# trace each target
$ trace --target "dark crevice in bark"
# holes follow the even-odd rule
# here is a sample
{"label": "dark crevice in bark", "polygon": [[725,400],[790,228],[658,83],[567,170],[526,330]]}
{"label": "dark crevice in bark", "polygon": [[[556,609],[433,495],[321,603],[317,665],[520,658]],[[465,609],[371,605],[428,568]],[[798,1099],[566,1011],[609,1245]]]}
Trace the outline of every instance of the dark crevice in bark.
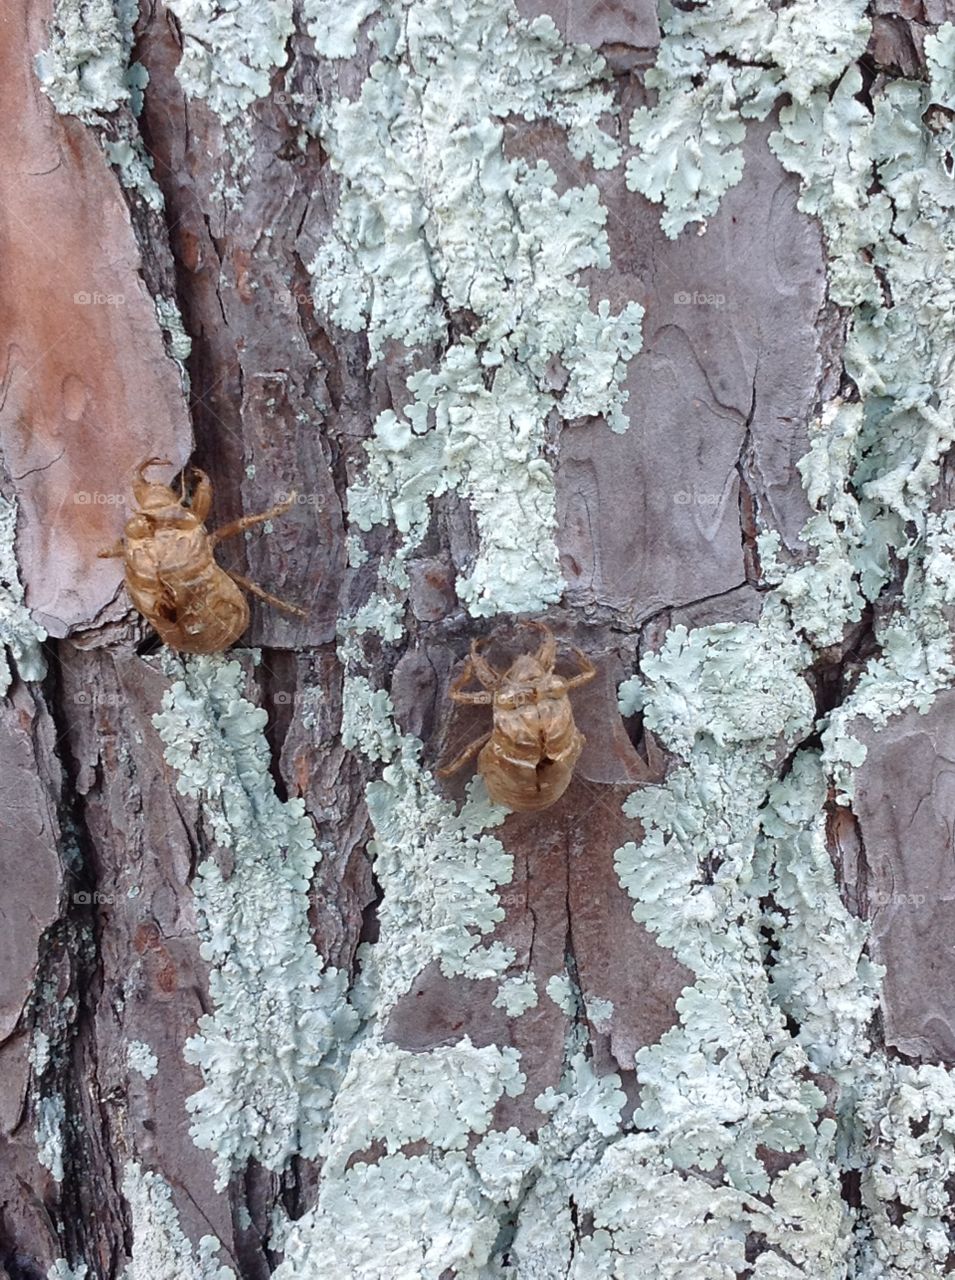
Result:
{"label": "dark crevice in bark", "polygon": [[[281,1181],[254,1161],[250,1161],[243,1173],[233,1178],[229,1188],[233,1225],[233,1252],[239,1276],[244,1280],[267,1280],[279,1260],[267,1245],[271,1230],[270,1214],[273,1206],[281,1196],[281,1189],[285,1184],[284,1177]],[[242,1208],[246,1209],[251,1220],[247,1228],[243,1228],[240,1218]],[[288,1170],[289,1185],[294,1184],[296,1174]]]}
{"label": "dark crevice in bark", "polygon": [[758,519],[759,513],[757,493],[750,479],[755,462],[755,449],[752,430],[756,412],[759,365],[758,356],[753,374],[751,402],[743,427],[743,435],[736,463],[739,492],[738,498],[744,573],[746,582],[758,590],[764,588],[757,546]]}
{"label": "dark crevice in bark", "polygon": [[[96,1015],[103,984],[99,942],[105,925],[101,903],[112,903],[112,893],[99,893],[99,857],[86,818],[86,802],[78,784],[78,765],[72,747],[74,732],[65,700],[62,667],[68,642],[50,640],[43,646],[49,658],[43,693],[58,737],[53,753],[63,769],[64,783],[59,802],[59,822],[68,859],[66,913],[50,933],[40,955],[35,991],[55,991],[59,1035],[51,1036],[55,1086],[64,1098],[63,1151],[64,1174],[56,1209],[49,1207],[64,1245],[63,1256],[87,1259],[92,1266],[104,1253],[113,1254],[118,1236],[128,1235],[128,1221],[113,1216],[126,1212],[119,1191],[122,1179],[117,1164],[120,1154],[111,1131],[111,1116],[103,1110],[101,1097],[91,1083],[98,1079]],[[66,1020],[67,996],[75,1002],[75,1015]]]}
{"label": "dark crevice in bark", "polygon": [[[371,877],[374,894],[374,899],[366,905],[362,913],[362,919],[360,931],[356,943],[356,948],[364,943],[373,944],[378,942],[380,934],[379,910],[384,898],[384,892],[380,883],[374,873],[372,864]],[[360,963],[356,954],[353,959],[350,983],[354,983],[360,967]]]}
{"label": "dark crevice in bark", "polygon": [[266,710],[268,717],[264,731],[269,747],[269,769],[277,795],[284,803],[288,798],[288,785],[281,768],[283,746],[293,717],[298,665],[293,651],[263,647],[255,672],[259,687],[259,705]]}

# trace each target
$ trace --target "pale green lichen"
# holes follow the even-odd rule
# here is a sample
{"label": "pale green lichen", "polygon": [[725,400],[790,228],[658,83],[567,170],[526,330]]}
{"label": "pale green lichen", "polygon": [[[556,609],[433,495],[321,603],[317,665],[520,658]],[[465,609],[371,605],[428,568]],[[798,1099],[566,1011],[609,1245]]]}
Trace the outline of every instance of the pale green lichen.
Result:
{"label": "pale green lichen", "polygon": [[13,680],[10,659],[20,679],[38,681],[46,675],[46,664],[41,644],[47,637],[46,631],[34,621],[24,602],[25,594],[19,576],[19,570],[16,558],[16,535],[17,513],[16,504],[0,497],[0,697],[6,694]]}
{"label": "pale green lichen", "polygon": [[[849,1220],[837,1190],[812,1161],[801,1161],[784,1170],[774,1181],[775,1204],[771,1206],[700,1177],[676,1172],[649,1136],[637,1133],[609,1147],[597,1167],[579,1184],[580,1206],[594,1214],[594,1234],[583,1241],[574,1277],[616,1276],[662,1280],[735,1280],[739,1274],[750,1274],[762,1280],[831,1280],[845,1276],[850,1243]],[[748,1236],[762,1237],[769,1249],[758,1256],[750,1272],[746,1272],[746,1244]]]}
{"label": "pale green lichen", "polygon": [[630,142],[638,151],[627,163],[628,187],[665,206],[660,223],[667,235],[675,238],[688,223],[705,220],[716,212],[722,197],[742,177],[746,117],[765,118],[781,95],[789,95],[797,105],[807,101],[815,89],[829,85],[865,50],[869,34],[865,0],[838,0],[822,9],[811,0],[797,0],[780,8],[764,0],[720,0],[688,9],[665,2],[661,6],[663,38],[655,66],[646,72],[646,86],[659,92],[655,105],[637,108],[631,117]]}
{"label": "pale green lichen", "polygon": [[[490,1257],[499,1228],[491,1203],[483,1196],[463,1151],[409,1156],[394,1154],[375,1163],[358,1163],[324,1186],[317,1207],[298,1221],[285,1241],[285,1261],[273,1272],[274,1280],[311,1280],[319,1276],[343,1275],[375,1280],[436,1280],[450,1270],[460,1278],[480,1276],[483,1263]],[[369,1207],[374,1205],[374,1220],[369,1220]]]}
{"label": "pale green lichen", "polygon": [[764,530],[757,539],[764,579],[776,587],[776,596],[786,602],[794,629],[820,646],[839,643],[847,623],[859,621],[867,598],[873,600],[888,577],[889,566],[884,544],[872,546],[873,527],[865,521],[848,482],[862,423],[862,404],[843,405],[836,400],[809,426],[810,452],[798,463],[810,504],[816,511],[803,528],[802,537],[814,551],[813,559],[802,564],[786,565],[780,557],[781,539],[775,530]]}
{"label": "pale green lichen", "polygon": [[798,1039],[816,1070],[826,1072],[844,1085],[851,1100],[861,1047],[867,1044],[868,1025],[877,1008],[882,970],[867,958],[868,926],[846,908],[834,877],[826,833],[826,800],[829,783],[822,753],[806,749],[797,753],[786,776],[772,784],[759,816],[760,832],[756,840],[755,882],[766,904],[762,927],[773,936],[772,966],[769,971],[769,996],[799,1027]]}
{"label": "pale green lichen", "polygon": [[[544,457],[548,419],[604,415],[615,429],[625,429],[623,380],[627,360],[639,349],[642,308],[633,302],[613,316],[605,300],[593,312],[579,271],[609,265],[605,215],[594,187],[570,188],[558,196],[554,171],[541,159],[535,165],[505,156],[503,121],[509,116],[552,119],[566,128],[570,151],[605,166],[616,164],[620,150],[597,123],[612,102],[602,61],[593,52],[564,46],[550,17],[526,23],[507,0],[423,0],[408,9],[393,0],[373,34],[380,55],[357,100],[334,103],[318,121],[324,144],[344,181],[333,233],[311,264],[316,302],[347,330],[367,329],[373,361],[380,358],[388,339],[416,345],[446,342],[449,320],[464,315],[469,332],[454,339],[434,369],[420,369],[407,381],[414,398],[400,415],[386,410],[375,423],[366,476],[349,490],[349,517],[362,530],[391,520],[405,536],[404,553],[419,543],[429,525],[431,500],[452,489],[466,497],[477,521],[480,551],[457,590],[473,615],[532,611],[560,598],[562,587],[555,544],[556,506],[552,470]],[[354,35],[337,14],[334,29],[350,45]],[[330,9],[321,7],[327,40]]]}
{"label": "pale green lichen", "polygon": [[870,1150],[860,1189],[867,1220],[860,1241],[857,1275],[862,1280],[935,1280],[949,1271],[951,1254],[951,1187],[955,1169],[955,1077],[946,1067],[932,1065],[912,1066],[896,1063],[880,1089],[874,1089],[864,1098],[860,1116],[873,1136],[874,1150]]}
{"label": "pale green lichen", "polygon": [[87,1280],[88,1270],[85,1263],[80,1263],[74,1268],[69,1265],[65,1259],[57,1259],[47,1273],[47,1280]]}
{"label": "pale green lichen", "polygon": [[169,1184],[157,1173],[144,1169],[135,1160],[126,1164],[123,1183],[123,1194],[127,1202],[132,1226],[132,1255],[121,1280],[236,1280],[234,1270],[216,1261],[216,1256],[222,1249],[221,1241],[211,1235],[205,1235],[199,1241],[196,1250],[183,1233]]}
{"label": "pale green lichen", "polygon": [[843,801],[853,793],[852,770],[865,759],[865,747],[853,733],[853,722],[859,719],[880,727],[909,707],[924,713],[932,705],[938,692],[955,682],[955,646],[951,625],[952,607],[955,603],[955,512],[927,516],[922,541],[910,553],[899,607],[875,628],[882,653],[869,661],[851,694],[830,715],[823,734],[827,763]]}
{"label": "pale green lichen", "polygon": [[[676,627],[642,665],[644,679],[629,681],[621,690],[622,710],[642,709],[645,723],[680,760],[663,784],[643,788],[629,799],[626,811],[641,819],[646,837],[617,851],[617,871],[634,900],[634,913],[697,977],[676,1002],[680,1023],[635,1055],[641,1096],[632,1121],[639,1134],[611,1147],[593,1177],[594,1265],[622,1266],[618,1255],[634,1260],[635,1274],[735,1276],[742,1263],[740,1249],[749,1232],[761,1232],[772,1245],[758,1275],[842,1275],[851,1235],[848,1211],[841,1199],[836,1161],[839,1127],[822,1113],[827,1098],[812,1071],[837,1070],[858,1055],[874,999],[874,974],[858,962],[866,931],[842,906],[820,827],[809,844],[803,837],[820,816],[818,755],[793,768],[784,785],[774,780],[779,763],[814,724],[814,703],[802,672],[809,660],[809,646],[792,632],[783,606],[767,608],[759,624],[720,624],[690,632]],[[676,1233],[690,1253],[671,1256],[654,1232],[624,1223],[604,1208],[608,1174],[632,1209],[663,1178],[679,1211]],[[803,1155],[799,1162],[774,1178],[762,1156],[770,1151]],[[779,930],[780,976],[766,966],[766,929]],[[803,1035],[793,1038],[785,1017],[807,1017]],[[720,1170],[719,1190],[694,1171]],[[831,948],[811,955],[819,929]],[[715,1190],[717,1205],[715,1231],[706,1204]],[[824,966],[835,956],[840,960],[831,974]]]}
{"label": "pale green lichen", "polygon": [[357,637],[369,632],[374,632],[387,642],[395,642],[404,635],[404,620],[406,603],[402,595],[388,584],[384,584],[387,594],[375,592],[350,616],[340,619],[338,628],[340,635]]}
{"label": "pale green lichen", "polygon": [[225,123],[237,121],[258,100],[269,94],[272,71],[286,62],[286,43],[294,28],[291,0],[254,0],[249,4],[218,3],[214,0],[169,0],[169,8],[178,21],[183,41],[183,53],[176,70],[177,77],[188,96],[205,100],[213,112]]}
{"label": "pale green lichen", "polygon": [[313,39],[319,53],[325,57],[338,59],[352,57],[356,50],[357,34],[363,22],[379,9],[378,0],[304,0],[303,11],[307,32]]}
{"label": "pale green lichen", "polygon": [[435,1048],[426,1053],[414,1053],[369,1041],[355,1051],[341,1090],[349,1105],[336,1108],[336,1121],[323,1152],[326,1172],[332,1177],[344,1170],[349,1157],[380,1141],[391,1154],[410,1142],[425,1141],[436,1150],[465,1150],[471,1134],[487,1132],[494,1106],[504,1093],[514,1097],[522,1092],[526,1081],[518,1066],[520,1055],[516,1049],[491,1046],[475,1048],[467,1037],[454,1045]]}
{"label": "pale green lichen", "polygon": [[[516,1048],[475,1047],[468,1038],[416,1054],[384,1040],[390,1014],[430,963],[436,963],[446,976],[501,977],[514,959],[513,951],[481,939],[504,917],[495,889],[510,878],[513,860],[483,828],[503,820],[504,811],[489,804],[481,782],[474,783],[460,813],[440,795],[420,763],[421,743],[397,730],[390,699],[363,676],[348,675],[343,692],[345,733],[350,747],[381,768],[381,777],[368,783],[365,793],[374,836],[369,848],[382,897],[378,908],[379,940],[359,948],[360,972],[351,997],[366,1019],[332,1108],[322,1152],[324,1175],[317,1205],[297,1222],[282,1224],[273,1243],[285,1253],[276,1280],[306,1279],[330,1270],[368,1277],[438,1277],[451,1265],[463,1276],[477,1275],[491,1256],[500,1226],[467,1151],[473,1134],[487,1133],[498,1100],[522,1093],[525,1083]],[[430,1155],[408,1157],[400,1148],[423,1140],[429,1144]],[[370,1230],[366,1210],[372,1201],[379,1207],[377,1228]],[[352,1158],[375,1150],[374,1163]],[[388,1237],[388,1251],[381,1250],[382,1232]]]}
{"label": "pale green lichen", "polygon": [[504,1132],[496,1130],[489,1133],[474,1147],[473,1158],[474,1166],[486,1194],[497,1202],[516,1201],[529,1174],[536,1170],[540,1159],[540,1150],[517,1129],[513,1127]]}
{"label": "pale green lichen", "polygon": [[[448,354],[441,374],[425,372],[410,379],[417,398],[407,411],[411,419],[386,411],[376,420],[366,473],[349,491],[349,517],[361,530],[390,520],[414,547],[425,535],[430,519],[428,500],[457,487],[468,497],[477,520],[481,548],[471,573],[457,583],[457,592],[474,614],[533,611],[560,598],[561,586],[554,535],[556,523],[556,500],[552,470],[538,455],[543,445],[547,405],[522,371],[513,363],[496,370],[488,387],[475,350],[462,344]],[[430,431],[424,427],[433,413],[435,425]],[[503,467],[507,469],[508,482],[502,483]]]}
{"label": "pale green lichen", "polygon": [[924,44],[925,54],[930,74],[931,101],[951,110],[955,110],[955,24],[946,21],[934,32],[926,34]]}
{"label": "pale green lichen", "polygon": [[585,994],[583,998],[583,1002],[587,1017],[599,1031],[610,1032],[614,1010],[614,1005],[612,1001],[591,995]]}
{"label": "pale green lichen", "polygon": [[500,823],[507,812],[489,801],[482,781],[472,782],[467,800],[460,810],[439,795],[432,778],[420,765],[421,742],[396,730],[392,704],[385,691],[375,691],[364,676],[347,676],[343,693],[343,731],[350,746],[383,766],[380,779],[368,783],[365,794],[374,837],[369,847],[377,880],[384,894],[378,913],[379,943],[360,948],[362,971],[351,998],[370,1016],[384,1017],[429,962],[437,961],[446,975],[501,976],[513,959],[513,952],[499,944],[483,945],[481,935],[492,930],[504,915],[495,889],[510,879],[514,860],[484,828]]}
{"label": "pale green lichen", "polygon": [[577,1010],[577,1003],[576,994],[569,977],[565,974],[554,974],[547,982],[545,986],[546,993],[562,1012],[569,1017],[573,1017]]}
{"label": "pale green lichen", "polygon": [[[56,0],[49,30],[49,47],[35,55],[36,77],[59,113],[76,116],[86,124],[99,126],[97,136],[109,161],[116,166],[121,181],[127,189],[138,191],[149,206],[157,211],[163,207],[163,196],[152,174],[152,160],[132,119],[121,111],[126,107],[133,116],[140,112],[149,72],[138,62],[130,62],[138,7],[132,0]],[[108,133],[102,130],[109,119]]]}
{"label": "pale green lichen", "polygon": [[[870,1043],[882,972],[864,954],[869,930],[842,903],[827,842],[825,809],[834,781],[844,801],[865,751],[853,733],[859,719],[879,727],[907,707],[924,710],[955,677],[950,619],[955,596],[955,521],[930,509],[942,458],[953,443],[952,208],[951,123],[926,115],[931,100],[945,96],[946,33],[930,52],[931,87],[900,79],[881,87],[868,108],[858,70],[850,66],[831,95],[823,86],[846,51],[833,46],[797,88],[778,54],[763,88],[789,83],[791,99],[770,142],[783,164],[801,178],[800,207],[821,218],[831,256],[830,297],[851,310],[844,359],[860,399],[829,404],[810,426],[810,450],[799,466],[813,514],[802,532],[809,555],[784,552],[776,531],[766,529],[758,541],[768,591],[760,623],[671,633],[620,691],[623,712],[643,711],[644,722],[680,760],[663,784],[638,791],[626,808],[643,822],[646,837],[617,851],[618,873],[635,900],[634,912],[697,976],[678,1001],[680,1024],[637,1055],[641,1165],[595,1195],[594,1265],[600,1273],[627,1274],[618,1254],[634,1260],[635,1274],[692,1275],[696,1258],[707,1258],[699,1275],[736,1275],[742,1261],[737,1248],[720,1258],[707,1238],[710,1209],[690,1211],[675,1233],[692,1241],[692,1261],[678,1259],[646,1230],[627,1236],[646,1161],[664,1158],[658,1172],[718,1169],[721,1193],[759,1192],[761,1201],[727,1199],[723,1246],[757,1232],[768,1244],[751,1269],[758,1277],[937,1277],[951,1245],[942,1229],[943,1179],[950,1174],[952,1075],[941,1068],[913,1069],[891,1061]],[[728,79],[738,94],[744,68],[705,59],[760,57],[707,8],[675,11],[658,67],[673,79],[655,109],[664,124],[675,104],[703,128],[704,105],[689,111],[687,95]],[[840,705],[817,720],[803,678],[817,652],[838,644],[900,570],[903,582],[893,608],[878,611],[875,633],[879,646]],[[698,214],[714,183],[695,194],[660,181],[654,194],[666,203],[671,233]],[[852,1223],[838,1181],[848,1168],[862,1173],[863,1216]],[[776,1176],[759,1158],[763,1149],[804,1156]],[[767,18],[764,5],[734,6],[741,26]],[[823,1115],[823,1078],[837,1082],[833,1119]],[[629,1213],[617,1221],[602,1207],[617,1189]],[[698,1197],[702,1187],[672,1185],[673,1199]],[[621,1159],[627,1139],[609,1148],[604,1164]],[[798,16],[795,5],[781,8],[772,23]],[[823,747],[798,746],[815,729]],[[936,1072],[922,1094],[913,1077]]]}
{"label": "pale green lichen", "polygon": [[318,1152],[328,1109],[340,1080],[346,1047],[357,1021],[346,1000],[347,975],[325,966],[312,941],[308,917],[308,890],[320,853],[302,800],[279,801],[269,772],[269,748],[263,732],[268,714],[244,698],[240,663],[215,657],[168,662],[175,680],[154,720],[181,793],[199,797],[217,843],[234,863],[228,876],[211,857],[200,865],[193,886],[202,940],[201,953],[210,966],[209,988],[214,1012],[199,1019],[199,1033],[186,1044],[186,1058],[201,1067],[205,1086],[189,1099],[194,1142],[214,1153],[220,1186],[253,1156],[270,1169],[281,1169],[292,1155],[314,1156]]}
{"label": "pale green lichen", "polygon": [[44,1031],[37,1029],[34,1033],[29,1054],[29,1062],[37,1076],[42,1076],[51,1060],[51,1043],[50,1038]]}
{"label": "pale green lichen", "polygon": [[[558,1269],[562,1258],[570,1259],[575,1234],[568,1201],[618,1128],[625,1099],[617,1076],[598,1077],[583,1052],[573,1054],[557,1088],[537,1098],[538,1108],[549,1117],[531,1142],[514,1128],[487,1133],[470,1154],[458,1149],[440,1149],[441,1142],[459,1144],[464,1133],[455,1122],[432,1120],[433,1106],[422,1086],[442,1082],[432,1061],[444,1053],[402,1055],[414,1083],[413,1056],[426,1059],[420,1080],[404,1104],[413,1118],[424,1112],[425,1122],[440,1145],[423,1157],[388,1152],[369,1164],[358,1162],[339,1173],[344,1146],[323,1184],[316,1208],[279,1233],[285,1260],[275,1273],[277,1280],[309,1280],[332,1269],[369,1280],[439,1280],[451,1266],[462,1280],[481,1280],[504,1273],[499,1237],[503,1222],[516,1222],[514,1240],[505,1248],[516,1274],[541,1277],[569,1274]],[[510,1079],[517,1090],[514,1050],[493,1050],[503,1071],[489,1094],[472,1093],[453,1069],[445,1112],[458,1117],[462,1098],[468,1097],[472,1130],[486,1129],[491,1095]],[[384,1114],[388,1101],[377,1096],[376,1130],[393,1132],[395,1141],[405,1135],[404,1122]],[[476,1051],[464,1042],[459,1071]],[[369,1229],[368,1204],[376,1205],[376,1229]],[[353,1123],[361,1105],[341,1111]],[[357,1076],[361,1062],[357,1053],[352,1063]],[[381,1250],[382,1232],[388,1240],[388,1251]],[[367,1141],[370,1135],[363,1127],[358,1140]]]}
{"label": "pale green lichen", "polygon": [[160,325],[166,337],[169,352],[179,365],[185,388],[188,390],[188,377],[184,366],[191,353],[192,347],[192,339],[185,329],[180,310],[175,299],[159,296],[154,299],[154,304]]}
{"label": "pale green lichen", "polygon": [[894,613],[880,617],[875,630],[883,652],[871,661],[849,697],[833,713],[823,735],[828,765],[843,800],[852,792],[851,774],[865,756],[850,723],[859,716],[879,726],[908,706],[925,710],[954,675],[948,611],[953,598],[953,546],[951,521],[927,511],[943,457],[955,441],[955,394],[950,369],[955,330],[952,272],[955,267],[954,194],[949,173],[955,132],[950,122],[925,123],[933,90],[904,79],[888,84],[876,98],[871,113],[859,99],[862,83],[858,70],[849,69],[830,99],[818,92],[804,105],[784,108],[771,143],[783,163],[801,177],[800,205],[821,218],[832,259],[830,291],[835,300],[854,308],[846,338],[845,363],[862,397],[860,403],[830,406],[812,432],[812,450],[801,466],[808,493],[818,511],[804,531],[815,558],[799,567],[781,566],[772,533],[763,536],[768,576],[789,604],[794,622],[817,644],[835,644],[847,624],[859,619],[864,601],[874,601],[894,571],[893,557],[905,566],[902,596]]}
{"label": "pale green lichen", "polygon": [[66,1114],[64,1098],[58,1092],[38,1098],[36,1106],[36,1123],[35,1136],[39,1162],[46,1168],[57,1183],[62,1182],[64,1175],[64,1130],[66,1122]]}
{"label": "pale green lichen", "polygon": [[496,1007],[502,1008],[510,1018],[519,1017],[529,1009],[537,1006],[539,1002],[539,995],[533,974],[529,972],[523,975],[508,977],[502,981],[492,1003]]}
{"label": "pale green lichen", "polygon": [[130,1041],[127,1047],[127,1063],[129,1070],[139,1073],[143,1078],[148,1080],[154,1077],[158,1072],[158,1059],[148,1045],[139,1041]]}
{"label": "pale green lichen", "polygon": [[116,110],[130,101],[131,84],[141,78],[137,72],[131,81],[129,60],[133,42],[133,26],[137,13],[137,6],[129,0],[57,0],[49,30],[50,46],[36,56],[37,77],[59,113],[74,115],[87,122],[97,122],[102,115]]}
{"label": "pale green lichen", "polygon": [[551,1117],[554,1143],[575,1143],[583,1136],[594,1133],[608,1138],[619,1130],[622,1109],[626,1102],[626,1096],[620,1088],[620,1078],[615,1074],[597,1075],[589,1058],[583,1051],[577,1051],[569,1059],[558,1088],[549,1087],[535,1098],[535,1109]]}

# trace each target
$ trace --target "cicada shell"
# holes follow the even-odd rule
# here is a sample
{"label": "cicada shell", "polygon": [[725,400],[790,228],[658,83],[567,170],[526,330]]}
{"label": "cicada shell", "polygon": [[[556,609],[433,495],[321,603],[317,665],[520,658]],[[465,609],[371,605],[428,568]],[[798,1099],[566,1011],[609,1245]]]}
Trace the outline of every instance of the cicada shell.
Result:
{"label": "cicada shell", "polygon": [[[492,800],[516,811],[539,811],[555,803],[568,787],[585,741],[575,723],[569,695],[571,690],[593,679],[596,669],[579,649],[573,649],[580,671],[570,678],[556,674],[557,644],[551,630],[542,623],[531,623],[544,637],[534,653],[519,655],[505,672],[497,671],[482,655],[480,642],[474,641],[462,671],[452,684],[448,695],[457,703],[492,706],[492,728],[438,773],[450,776],[477,754],[478,766]],[[464,687],[474,679],[483,686],[480,691],[469,691]]]}
{"label": "cicada shell", "polygon": [[247,579],[218,565],[213,554],[216,543],[287,511],[294,501],[294,496],[262,513],[241,518],[211,533],[204,527],[212,502],[212,486],[205,472],[191,467],[191,496],[187,506],[184,481],[179,494],[168,485],[146,480],[146,469],[172,463],[151,457],[142,463],[135,473],[133,492],[137,509],[126,523],[124,536],[115,547],[99,552],[101,557],[123,557],[126,586],[135,608],[151,623],[164,643],[179,652],[201,654],[225,650],[247,630],[250,615],[243,589],[292,614],[304,616],[303,611],[281,601]]}

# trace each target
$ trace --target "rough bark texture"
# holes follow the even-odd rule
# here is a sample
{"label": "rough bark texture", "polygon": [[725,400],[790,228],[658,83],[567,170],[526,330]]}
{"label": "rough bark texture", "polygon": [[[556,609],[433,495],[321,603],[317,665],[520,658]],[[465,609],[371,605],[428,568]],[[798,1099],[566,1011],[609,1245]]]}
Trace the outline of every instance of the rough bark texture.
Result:
{"label": "rough bark texture", "polygon": [[[9,530],[0,630],[13,662],[0,713],[3,929],[0,933],[0,1275],[15,1280],[423,1277],[931,1278],[954,1269],[953,838],[951,617],[955,580],[947,451],[952,442],[950,174],[955,62],[950,6],[942,3],[687,5],[657,16],[653,4],[478,0],[295,4],[261,0],[232,12],[195,0],[143,4],[133,26],[107,3],[44,0],[8,10],[0,53],[0,326],[3,337],[0,489]],[[303,622],[252,601],[252,627],[230,656],[185,661],[159,650],[122,590],[120,561],[96,558],[123,531],[132,468],[148,455],[204,467],[215,485],[211,528],[297,493],[287,516],[220,549],[223,563],[309,611]],[[487,708],[450,709],[447,685],[476,635],[503,666],[523,640],[514,615],[541,617],[599,668],[572,703],[587,744],[568,792],[542,815],[496,812],[468,771],[444,782],[430,771],[488,728]],[[471,381],[456,362],[493,351]]]}

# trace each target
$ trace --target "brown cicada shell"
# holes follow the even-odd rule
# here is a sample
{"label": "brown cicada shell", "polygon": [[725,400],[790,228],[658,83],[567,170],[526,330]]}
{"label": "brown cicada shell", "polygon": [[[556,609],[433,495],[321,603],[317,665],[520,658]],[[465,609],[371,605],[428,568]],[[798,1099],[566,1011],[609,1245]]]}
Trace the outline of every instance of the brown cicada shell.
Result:
{"label": "brown cicada shell", "polygon": [[289,510],[295,495],[265,512],[240,518],[210,534],[203,524],[212,504],[212,487],[207,475],[197,468],[190,468],[193,483],[189,506],[185,505],[185,479],[179,494],[167,485],[145,480],[146,468],[174,464],[154,457],[143,462],[136,471],[133,492],[138,509],[127,521],[123,538],[112,548],[99,552],[100,557],[123,557],[126,586],[135,607],[150,622],[166,645],[180,652],[200,654],[224,651],[242,635],[249,623],[249,609],[240,587],[284,611],[304,617],[303,611],[285,603],[238,574],[217,565],[213,552],[217,543]]}
{"label": "brown cicada shell", "polygon": [[[472,641],[470,656],[448,692],[453,702],[492,706],[492,730],[466,748],[453,762],[438,771],[442,777],[454,773],[478,752],[478,767],[493,801],[517,811],[535,811],[551,806],[566,790],[585,742],[574,721],[568,692],[594,678],[595,667],[578,648],[572,650],[581,672],[567,679],[554,672],[558,648],[551,630],[541,623],[527,623],[542,633],[542,642],[536,652],[517,657],[505,673],[499,672],[482,656],[479,641]],[[481,691],[466,691],[464,687],[474,678],[484,687]]]}

